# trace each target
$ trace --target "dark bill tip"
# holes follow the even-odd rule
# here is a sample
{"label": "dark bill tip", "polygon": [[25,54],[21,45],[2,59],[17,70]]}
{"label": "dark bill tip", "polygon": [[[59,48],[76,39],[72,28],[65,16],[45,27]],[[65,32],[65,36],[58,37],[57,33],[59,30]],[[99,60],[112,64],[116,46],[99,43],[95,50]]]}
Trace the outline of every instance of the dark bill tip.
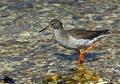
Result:
{"label": "dark bill tip", "polygon": [[48,26],[44,28],[39,31],[39,33],[47,29],[49,26]]}

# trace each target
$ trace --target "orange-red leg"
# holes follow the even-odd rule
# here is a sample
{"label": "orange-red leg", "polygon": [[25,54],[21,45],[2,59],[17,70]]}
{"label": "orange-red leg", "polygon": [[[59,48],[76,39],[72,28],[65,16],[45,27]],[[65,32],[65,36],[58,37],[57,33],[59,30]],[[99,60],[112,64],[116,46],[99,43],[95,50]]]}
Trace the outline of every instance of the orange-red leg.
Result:
{"label": "orange-red leg", "polygon": [[85,62],[85,58],[84,54],[98,46],[95,45],[97,44],[93,44],[91,45],[85,50],[81,52],[78,53],[80,53],[78,62],[76,63],[80,64],[83,64],[84,60]]}

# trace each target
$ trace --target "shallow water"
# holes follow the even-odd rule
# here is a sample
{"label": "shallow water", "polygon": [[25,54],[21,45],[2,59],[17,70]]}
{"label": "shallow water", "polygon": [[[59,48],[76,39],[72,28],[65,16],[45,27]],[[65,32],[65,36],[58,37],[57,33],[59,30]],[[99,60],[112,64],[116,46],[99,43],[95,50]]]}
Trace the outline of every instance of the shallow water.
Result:
{"label": "shallow water", "polygon": [[8,76],[14,79],[15,79],[16,84],[24,83],[25,84],[30,84],[30,82],[33,82],[33,84],[39,84],[45,75],[50,75],[56,73],[62,73],[67,74],[69,69],[75,67],[80,67],[74,63],[78,59],[78,55],[76,52],[65,49],[60,46],[55,41],[54,43],[54,38],[52,36],[52,32],[48,31],[43,31],[45,32],[38,33],[39,30],[46,26],[52,19],[56,18],[60,19],[63,23],[65,29],[78,28],[91,29],[89,30],[100,29],[110,29],[111,33],[111,35],[107,38],[103,38],[101,41],[97,42],[98,46],[97,48],[90,52],[85,55],[87,59],[85,63],[85,66],[94,71],[97,72],[103,81],[107,81],[109,83],[114,83],[120,81],[120,54],[119,56],[120,48],[120,33],[119,35],[120,29],[120,5],[119,0],[114,1],[112,0],[105,1],[99,0],[101,1],[95,0],[87,1],[81,0],[72,4],[66,3],[65,4],[60,2],[56,3],[48,3],[47,0],[46,1],[42,0],[19,0],[21,1],[15,0],[7,0],[3,1],[0,1],[0,66],[1,70],[0,71],[0,77]]}

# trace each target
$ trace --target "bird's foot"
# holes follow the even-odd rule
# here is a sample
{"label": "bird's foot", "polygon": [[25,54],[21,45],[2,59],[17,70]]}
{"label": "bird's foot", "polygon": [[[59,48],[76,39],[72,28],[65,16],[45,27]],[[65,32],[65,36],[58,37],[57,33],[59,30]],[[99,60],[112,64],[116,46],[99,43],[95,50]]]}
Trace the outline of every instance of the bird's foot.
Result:
{"label": "bird's foot", "polygon": [[84,54],[88,52],[98,46],[95,44],[93,44],[85,50],[81,52],[80,51],[79,59],[76,63],[80,65],[81,66],[83,66],[84,60],[85,62],[85,58]]}
{"label": "bird's foot", "polygon": [[84,64],[82,63],[84,63],[85,59],[84,53],[81,52],[79,56],[79,59],[76,63],[80,65],[80,66]]}
{"label": "bird's foot", "polygon": [[83,61],[78,60],[77,62],[76,60],[76,64],[78,64],[80,68],[84,68],[84,66]]}

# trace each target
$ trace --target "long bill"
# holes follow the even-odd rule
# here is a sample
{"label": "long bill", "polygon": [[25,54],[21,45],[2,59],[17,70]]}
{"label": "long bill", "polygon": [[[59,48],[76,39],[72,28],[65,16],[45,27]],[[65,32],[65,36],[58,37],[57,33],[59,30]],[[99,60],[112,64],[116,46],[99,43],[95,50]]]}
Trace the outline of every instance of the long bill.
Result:
{"label": "long bill", "polygon": [[39,31],[39,33],[47,29],[48,28],[50,27],[48,26],[44,28]]}

